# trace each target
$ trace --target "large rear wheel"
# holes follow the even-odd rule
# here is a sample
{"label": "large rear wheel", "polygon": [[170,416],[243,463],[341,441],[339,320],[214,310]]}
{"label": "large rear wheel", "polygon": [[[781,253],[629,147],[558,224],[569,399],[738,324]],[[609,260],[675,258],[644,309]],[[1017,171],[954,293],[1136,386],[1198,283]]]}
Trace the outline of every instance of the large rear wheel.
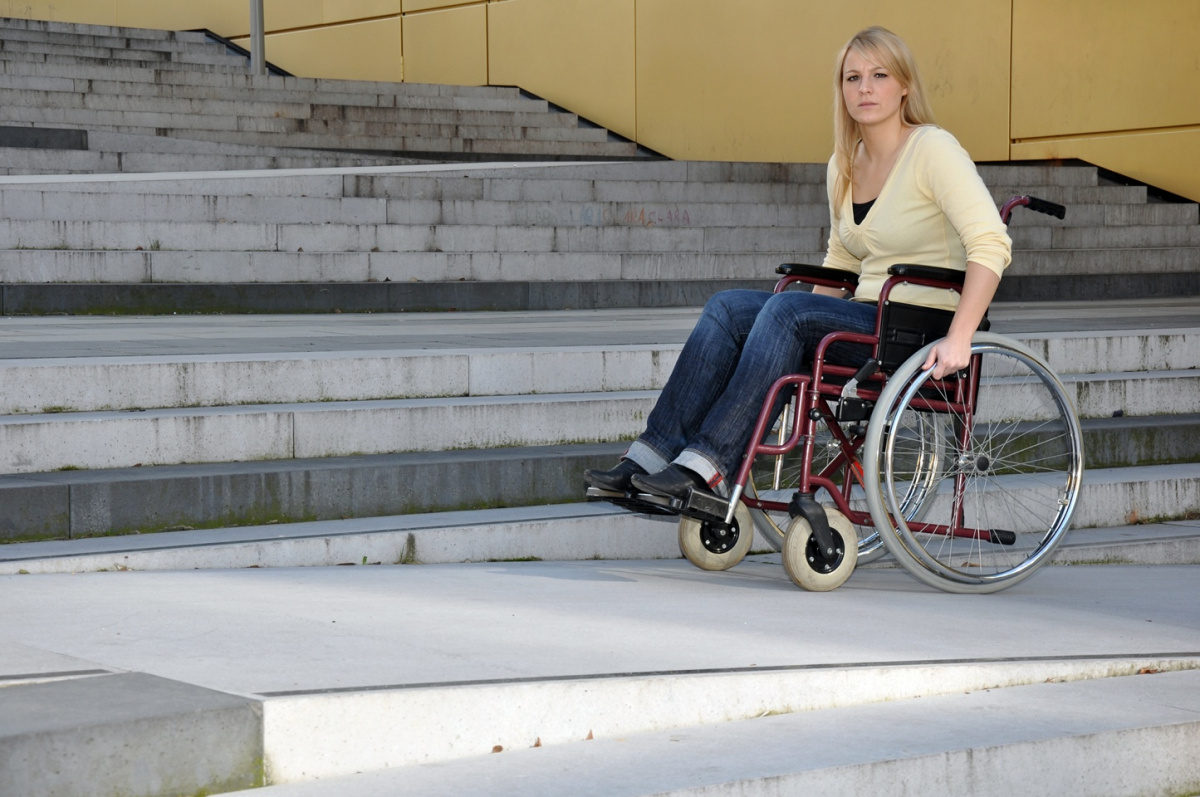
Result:
{"label": "large rear wheel", "polygon": [[[888,381],[870,418],[864,450],[867,503],[884,542],[902,566],[924,583],[950,592],[991,593],[1024,580],[1049,559],[1066,534],[1080,492],[1083,468],[1082,438],[1076,413],[1062,383],[1034,352],[1003,336],[977,332],[972,349],[979,385],[974,415],[966,413],[953,394],[966,375],[936,382],[922,367],[928,347],[905,362]],[[918,493],[929,504],[920,521],[908,516],[905,503]],[[928,465],[932,456],[941,464]]]}

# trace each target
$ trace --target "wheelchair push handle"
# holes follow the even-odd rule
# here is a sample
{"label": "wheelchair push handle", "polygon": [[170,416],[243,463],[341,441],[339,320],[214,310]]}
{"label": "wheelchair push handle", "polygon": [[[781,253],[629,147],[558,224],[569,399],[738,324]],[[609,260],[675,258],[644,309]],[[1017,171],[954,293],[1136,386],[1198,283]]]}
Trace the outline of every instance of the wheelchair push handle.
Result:
{"label": "wheelchair push handle", "polygon": [[1063,205],[1039,198],[1030,196],[1016,196],[1006,202],[1001,210],[1001,216],[1004,223],[1008,223],[1012,211],[1017,207],[1026,207],[1030,210],[1047,215],[1053,216],[1059,219],[1065,219],[1066,209]]}

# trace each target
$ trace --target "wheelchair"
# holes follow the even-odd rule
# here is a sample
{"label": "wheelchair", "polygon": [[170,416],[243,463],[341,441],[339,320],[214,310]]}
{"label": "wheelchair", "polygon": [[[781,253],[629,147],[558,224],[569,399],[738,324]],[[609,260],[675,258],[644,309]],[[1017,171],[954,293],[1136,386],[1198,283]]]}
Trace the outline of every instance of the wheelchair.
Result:
{"label": "wheelchair", "polygon": [[[1060,380],[1037,354],[1014,340],[989,332],[986,318],[973,338],[971,363],[961,371],[936,380],[922,367],[931,346],[947,332],[953,313],[890,300],[895,287],[906,284],[961,291],[964,272],[916,265],[894,266],[877,302],[876,333],[831,332],[817,347],[810,373],[786,375],[771,385],[728,500],[695,491],[680,499],[588,489],[588,500],[606,500],[640,513],[679,516],[678,540],[682,555],[702,570],[723,570],[738,564],[751,549],[755,530],[781,555],[786,573],[797,586],[810,591],[831,591],[845,582],[856,567],[888,555],[923,584],[953,593],[992,593],[1021,582],[1049,560],[1067,532],[1080,492],[1083,470],[1083,440],[1076,412]],[[824,267],[789,264],[778,267],[777,293],[798,282],[854,290],[858,275]],[[870,357],[858,368],[835,364],[826,353],[839,342],[869,347]],[[1023,195],[1007,201],[1000,212],[1006,224],[1016,206],[1064,218],[1063,206]]]}

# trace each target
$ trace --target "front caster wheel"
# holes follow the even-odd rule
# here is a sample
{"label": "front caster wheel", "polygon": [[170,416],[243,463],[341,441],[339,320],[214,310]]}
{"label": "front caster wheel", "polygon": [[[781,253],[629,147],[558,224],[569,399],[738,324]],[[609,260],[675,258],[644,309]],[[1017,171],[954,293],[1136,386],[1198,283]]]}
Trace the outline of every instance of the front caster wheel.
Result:
{"label": "front caster wheel", "polygon": [[750,549],[753,537],[753,522],[747,508],[739,502],[732,526],[726,529],[714,524],[688,517],[680,517],[678,539],[681,552],[692,564],[701,569],[716,571],[729,569],[739,563]]}
{"label": "front caster wheel", "polygon": [[825,557],[816,542],[811,526],[802,516],[792,519],[784,538],[782,552],[785,571],[796,585],[808,591],[830,591],[842,585],[850,576],[857,562],[857,535],[853,526],[845,516],[833,509],[826,509],[827,520],[834,539],[835,554],[831,560]]}

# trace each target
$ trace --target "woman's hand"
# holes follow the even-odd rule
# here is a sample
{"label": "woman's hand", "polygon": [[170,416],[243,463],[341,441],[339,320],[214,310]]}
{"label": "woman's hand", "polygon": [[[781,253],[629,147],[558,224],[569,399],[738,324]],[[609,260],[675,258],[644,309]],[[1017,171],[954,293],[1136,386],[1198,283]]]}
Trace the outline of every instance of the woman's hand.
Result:
{"label": "woman's hand", "polygon": [[933,368],[932,379],[941,379],[967,367],[970,361],[972,336],[968,333],[965,337],[961,335],[953,336],[949,335],[935,343],[922,367],[924,371]]}

